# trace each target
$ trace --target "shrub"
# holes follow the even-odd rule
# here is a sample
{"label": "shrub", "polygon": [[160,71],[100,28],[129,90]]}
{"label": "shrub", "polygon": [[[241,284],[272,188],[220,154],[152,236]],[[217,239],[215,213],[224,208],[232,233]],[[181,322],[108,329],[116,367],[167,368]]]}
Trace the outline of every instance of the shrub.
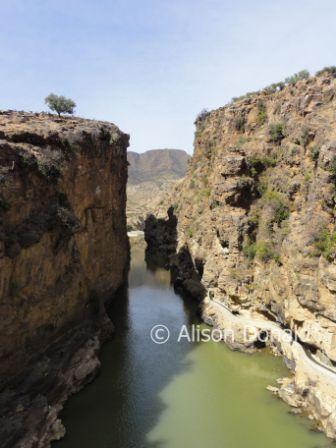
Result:
{"label": "shrub", "polygon": [[209,111],[207,109],[203,108],[199,113],[197,116],[195,121],[197,122],[198,121],[202,121],[209,115]]}
{"label": "shrub", "polygon": [[310,172],[306,172],[304,176],[304,179],[305,183],[309,183],[310,182],[312,178],[312,174]]}
{"label": "shrub", "polygon": [[256,254],[256,243],[251,243],[253,242],[249,241],[243,245],[243,252],[244,256],[251,260],[255,258]]}
{"label": "shrub", "polygon": [[270,123],[269,130],[270,138],[273,143],[280,143],[284,137],[283,123],[273,123],[271,125]]}
{"label": "shrub", "polygon": [[316,72],[316,76],[320,76],[324,74],[328,74],[330,75],[334,78],[336,78],[336,66],[328,66],[330,67],[325,67],[322,69]]}
{"label": "shrub", "polygon": [[311,148],[310,157],[312,161],[316,162],[318,160],[319,154],[319,149],[316,145]]}
{"label": "shrub", "polygon": [[210,206],[210,208],[211,210],[220,206],[221,204],[220,202],[216,200],[212,200]]}
{"label": "shrub", "polygon": [[240,101],[246,99],[259,93],[259,91],[254,91],[250,92],[247,92],[247,93],[237,97],[232,97],[232,102]]}
{"label": "shrub", "polygon": [[285,203],[283,196],[279,193],[273,190],[266,190],[263,195],[264,202],[270,204],[274,211],[273,221],[279,225],[285,220],[289,218],[289,209]]}
{"label": "shrub", "polygon": [[236,117],[234,121],[234,126],[237,132],[243,132],[245,128],[245,124],[246,122],[245,117],[241,116],[237,117]]}
{"label": "shrub", "polygon": [[45,98],[45,102],[51,110],[56,112],[60,117],[61,113],[73,114],[74,113],[74,109],[76,106],[75,102],[71,99],[63,96],[59,96],[52,93]]}
{"label": "shrub", "polygon": [[307,128],[303,128],[301,133],[300,140],[300,144],[304,147],[306,147],[309,142],[309,129]]}
{"label": "shrub", "polygon": [[256,243],[256,257],[265,262],[269,261],[273,259],[277,261],[278,261],[279,257],[275,252],[271,244],[266,242],[258,242],[260,243]]}
{"label": "shrub", "polygon": [[336,177],[336,156],[334,156],[331,161],[329,166],[329,170],[334,177]]}
{"label": "shrub", "polygon": [[59,177],[60,173],[59,168],[53,161],[40,160],[39,159],[37,164],[39,173],[44,177],[51,179],[56,179]]}
{"label": "shrub", "polygon": [[236,144],[236,145],[240,147],[241,146],[250,141],[250,138],[249,137],[241,136],[237,139]]}
{"label": "shrub", "polygon": [[284,86],[285,88],[285,83],[283,82],[276,82],[278,83],[273,83],[270,85],[264,88],[264,91],[269,94],[275,93],[275,92],[283,90]]}
{"label": "shrub", "polygon": [[308,79],[310,75],[309,71],[305,70],[302,70],[297,73],[291,76],[286,78],[285,81],[286,84],[290,84],[292,85],[299,81],[299,80]]}
{"label": "shrub", "polygon": [[265,103],[261,100],[259,100],[257,105],[258,109],[258,114],[257,118],[259,125],[263,125],[266,122],[267,118],[266,108]]}
{"label": "shrub", "polygon": [[191,228],[189,228],[187,232],[190,239],[191,238],[193,237],[193,232]]}
{"label": "shrub", "polygon": [[279,225],[280,225],[282,221],[287,220],[289,217],[289,211],[288,207],[281,203],[278,203],[274,211],[274,221]]}
{"label": "shrub", "polygon": [[280,114],[281,110],[281,102],[279,102],[274,106],[273,113],[276,114]]}
{"label": "shrub", "polygon": [[328,261],[332,261],[335,259],[336,253],[336,232],[329,233],[327,229],[325,227],[318,236],[315,245],[319,255],[323,255]]}
{"label": "shrub", "polygon": [[264,262],[272,260],[279,261],[279,255],[275,251],[271,243],[263,241],[255,242],[253,243],[249,241],[243,247],[243,252],[245,256],[251,260],[257,258]]}
{"label": "shrub", "polygon": [[36,166],[36,159],[34,156],[20,153],[19,156],[18,165],[23,169],[27,169],[25,168]]}
{"label": "shrub", "polygon": [[261,155],[256,155],[247,159],[248,166],[250,167],[251,173],[253,175],[255,175],[266,169],[268,167],[274,167],[276,164],[276,160],[273,158],[267,156]]}
{"label": "shrub", "polygon": [[279,82],[275,84],[277,89],[281,91],[282,90],[285,88],[285,83],[281,81],[282,82]]}
{"label": "shrub", "polygon": [[267,86],[263,89],[265,93],[270,94],[272,94],[276,92],[276,89],[272,83],[271,85]]}

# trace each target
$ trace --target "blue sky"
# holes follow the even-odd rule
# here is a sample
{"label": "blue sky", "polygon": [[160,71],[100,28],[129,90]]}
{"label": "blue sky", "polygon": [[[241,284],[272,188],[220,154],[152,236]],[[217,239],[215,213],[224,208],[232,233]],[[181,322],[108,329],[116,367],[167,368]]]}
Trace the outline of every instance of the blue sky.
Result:
{"label": "blue sky", "polygon": [[131,149],[140,152],[148,149],[168,147],[192,150],[195,116],[203,108],[212,109],[223,105],[233,97],[283,79],[288,75],[305,68],[313,72],[327,65],[336,65],[336,0],[330,0],[148,0],[0,0],[0,109],[45,110],[44,97],[51,92],[72,97],[77,103],[77,114],[86,117],[113,121],[124,131],[131,134]]}

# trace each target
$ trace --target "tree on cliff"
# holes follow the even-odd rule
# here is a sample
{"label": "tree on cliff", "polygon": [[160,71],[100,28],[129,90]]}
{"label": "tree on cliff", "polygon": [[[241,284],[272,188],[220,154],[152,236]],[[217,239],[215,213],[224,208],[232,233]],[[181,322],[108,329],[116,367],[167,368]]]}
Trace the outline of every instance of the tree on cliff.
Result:
{"label": "tree on cliff", "polygon": [[74,113],[74,109],[76,106],[75,102],[71,99],[63,96],[59,96],[52,93],[51,93],[45,98],[45,102],[51,110],[56,112],[60,117],[61,113],[73,114]]}

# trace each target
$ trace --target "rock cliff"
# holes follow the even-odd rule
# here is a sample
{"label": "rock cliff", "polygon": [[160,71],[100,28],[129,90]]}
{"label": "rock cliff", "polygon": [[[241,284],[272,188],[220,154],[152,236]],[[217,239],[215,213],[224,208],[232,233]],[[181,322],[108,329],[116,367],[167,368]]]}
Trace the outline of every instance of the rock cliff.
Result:
{"label": "rock cliff", "polygon": [[126,196],[128,135],[123,134],[114,124],[74,118],[58,118],[52,115],[8,111],[0,113],[0,329],[0,386],[1,416],[0,439],[2,447],[49,447],[49,441],[63,436],[64,429],[57,415],[68,396],[80,388],[93,377],[99,366],[97,355],[101,341],[111,332],[111,323],[107,317],[104,304],[123,283],[127,271],[129,254],[126,230]]}
{"label": "rock cliff", "polygon": [[[248,313],[280,322],[281,326],[291,329],[310,356],[333,371],[336,364],[336,248],[335,210],[336,202],[336,103],[334,70],[324,70],[316,76],[261,91],[236,100],[224,107],[202,115],[197,119],[193,157],[186,177],[171,194],[166,206],[174,206],[174,215],[177,222],[176,239],[168,245],[176,281],[201,301],[209,290],[216,301],[222,303],[234,313]],[[292,363],[293,378],[287,381],[279,395],[312,417],[330,437],[336,438],[335,387],[323,389],[323,375],[318,378],[299,372],[298,364]],[[146,238],[150,246],[159,246],[162,238],[162,218],[158,224],[152,216],[146,230]],[[213,317],[220,312],[207,304],[203,308],[204,319],[214,322],[221,320]]]}

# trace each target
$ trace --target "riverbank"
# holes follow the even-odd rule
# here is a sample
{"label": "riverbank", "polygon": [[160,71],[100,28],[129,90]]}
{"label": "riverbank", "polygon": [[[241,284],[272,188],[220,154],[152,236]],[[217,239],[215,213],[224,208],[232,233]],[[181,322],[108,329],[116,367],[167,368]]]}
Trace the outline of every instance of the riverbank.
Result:
{"label": "riverbank", "polygon": [[225,341],[231,349],[250,352],[255,350],[256,343],[260,340],[260,334],[264,332],[263,339],[276,356],[282,356],[285,363],[292,373],[291,377],[287,377],[278,379],[279,387],[270,386],[268,389],[296,410],[315,422],[319,430],[324,431],[329,438],[336,439],[336,372],[309,357],[301,344],[289,333],[284,330],[277,324],[268,320],[259,313],[253,313],[245,311],[238,315],[233,313],[223,304],[207,297],[202,304],[202,318],[210,325],[221,330],[231,330],[234,335],[234,341]]}

